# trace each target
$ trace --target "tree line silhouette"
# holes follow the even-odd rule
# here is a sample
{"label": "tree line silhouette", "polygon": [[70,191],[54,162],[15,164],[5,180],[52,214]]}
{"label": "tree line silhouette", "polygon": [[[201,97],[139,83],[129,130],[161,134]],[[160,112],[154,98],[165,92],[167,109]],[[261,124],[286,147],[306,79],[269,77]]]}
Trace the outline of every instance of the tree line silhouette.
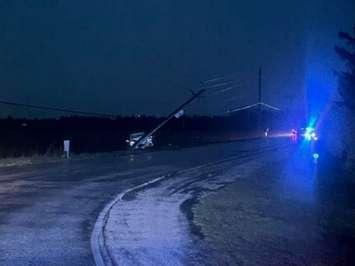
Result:
{"label": "tree line silhouette", "polygon": [[[72,153],[108,152],[127,149],[128,147],[126,141],[131,133],[143,131],[147,132],[163,121],[165,117],[143,116],[131,116],[127,117],[119,116],[113,119],[107,118],[71,116],[54,119],[24,119],[12,118],[0,119],[0,157],[10,157],[40,155],[50,155],[61,154],[63,150],[63,140],[71,140]],[[261,119],[262,127],[278,126],[274,121],[280,121],[281,113],[264,112],[258,116],[258,112],[243,111],[229,116],[184,116],[178,119],[174,119],[167,124],[154,136],[155,148],[178,147],[183,147],[219,141],[226,141],[235,139],[243,135],[250,135],[257,130]]]}

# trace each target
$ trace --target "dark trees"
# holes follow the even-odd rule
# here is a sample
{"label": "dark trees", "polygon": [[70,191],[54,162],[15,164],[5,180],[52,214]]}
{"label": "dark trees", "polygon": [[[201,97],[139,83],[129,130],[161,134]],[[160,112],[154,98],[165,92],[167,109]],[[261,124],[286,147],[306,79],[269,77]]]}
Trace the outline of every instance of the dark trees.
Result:
{"label": "dark trees", "polygon": [[345,63],[346,67],[344,71],[337,72],[338,76],[338,90],[343,100],[344,105],[350,109],[355,113],[355,24],[353,30],[353,34],[342,32],[339,33],[339,38],[346,42],[346,47],[340,46],[336,46],[335,49],[337,53],[340,57]]}

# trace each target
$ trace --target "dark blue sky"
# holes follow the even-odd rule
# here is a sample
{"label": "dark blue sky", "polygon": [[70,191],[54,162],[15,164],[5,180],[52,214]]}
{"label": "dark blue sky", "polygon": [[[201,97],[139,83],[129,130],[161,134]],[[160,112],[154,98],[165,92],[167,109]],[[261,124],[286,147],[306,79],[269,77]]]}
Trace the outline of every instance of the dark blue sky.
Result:
{"label": "dark blue sky", "polygon": [[[283,108],[289,105],[296,108],[302,104],[305,90],[313,86],[322,93],[335,87],[335,81],[332,71],[339,63],[332,48],[337,41],[337,30],[350,30],[354,21],[355,1],[306,0],[294,1],[268,1],[206,0],[187,1],[157,0],[123,1],[117,0],[95,1],[33,0],[0,0],[0,99],[36,104],[52,105],[91,111],[131,114],[136,113],[165,114],[188,96],[187,89],[199,87],[199,81],[226,73],[236,73],[243,87],[226,94],[204,99],[194,105],[191,112],[215,114],[230,106],[225,100],[236,96],[235,106],[252,103],[256,97],[257,66],[263,65],[265,76],[265,101]],[[0,115],[24,115],[30,111],[0,106]],[[40,116],[40,112],[29,112],[34,116]]]}

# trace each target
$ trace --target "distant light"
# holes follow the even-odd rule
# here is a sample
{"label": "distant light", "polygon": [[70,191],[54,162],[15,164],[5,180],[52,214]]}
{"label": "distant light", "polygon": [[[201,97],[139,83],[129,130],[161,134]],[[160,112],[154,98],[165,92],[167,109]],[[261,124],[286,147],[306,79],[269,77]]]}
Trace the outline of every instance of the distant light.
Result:
{"label": "distant light", "polygon": [[313,156],[313,158],[317,160],[318,158],[319,160],[319,154],[318,153],[314,153]]}
{"label": "distant light", "polygon": [[270,128],[266,128],[264,132],[264,136],[267,137],[268,137],[270,130]]}
{"label": "distant light", "polygon": [[303,135],[306,141],[317,141],[318,139],[317,133],[316,133],[314,128],[312,127],[307,127],[305,130],[304,134]]}
{"label": "distant light", "polygon": [[310,133],[309,132],[305,132],[304,137],[307,141],[311,141],[312,137]]}

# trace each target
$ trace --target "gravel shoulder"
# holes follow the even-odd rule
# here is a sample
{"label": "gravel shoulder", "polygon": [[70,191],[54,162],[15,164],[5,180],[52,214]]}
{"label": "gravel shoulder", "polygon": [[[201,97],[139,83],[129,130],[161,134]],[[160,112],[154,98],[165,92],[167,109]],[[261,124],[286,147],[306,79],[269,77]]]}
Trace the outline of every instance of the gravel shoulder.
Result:
{"label": "gravel shoulder", "polygon": [[199,252],[210,265],[341,265],[355,265],[355,259],[355,208],[353,192],[354,184],[348,183],[345,177],[333,175],[325,176],[318,173],[317,165],[302,163],[296,155],[275,163],[269,163],[246,178],[237,179],[234,183],[227,186],[202,198],[193,208],[193,223],[200,228],[200,235],[198,243]]}

